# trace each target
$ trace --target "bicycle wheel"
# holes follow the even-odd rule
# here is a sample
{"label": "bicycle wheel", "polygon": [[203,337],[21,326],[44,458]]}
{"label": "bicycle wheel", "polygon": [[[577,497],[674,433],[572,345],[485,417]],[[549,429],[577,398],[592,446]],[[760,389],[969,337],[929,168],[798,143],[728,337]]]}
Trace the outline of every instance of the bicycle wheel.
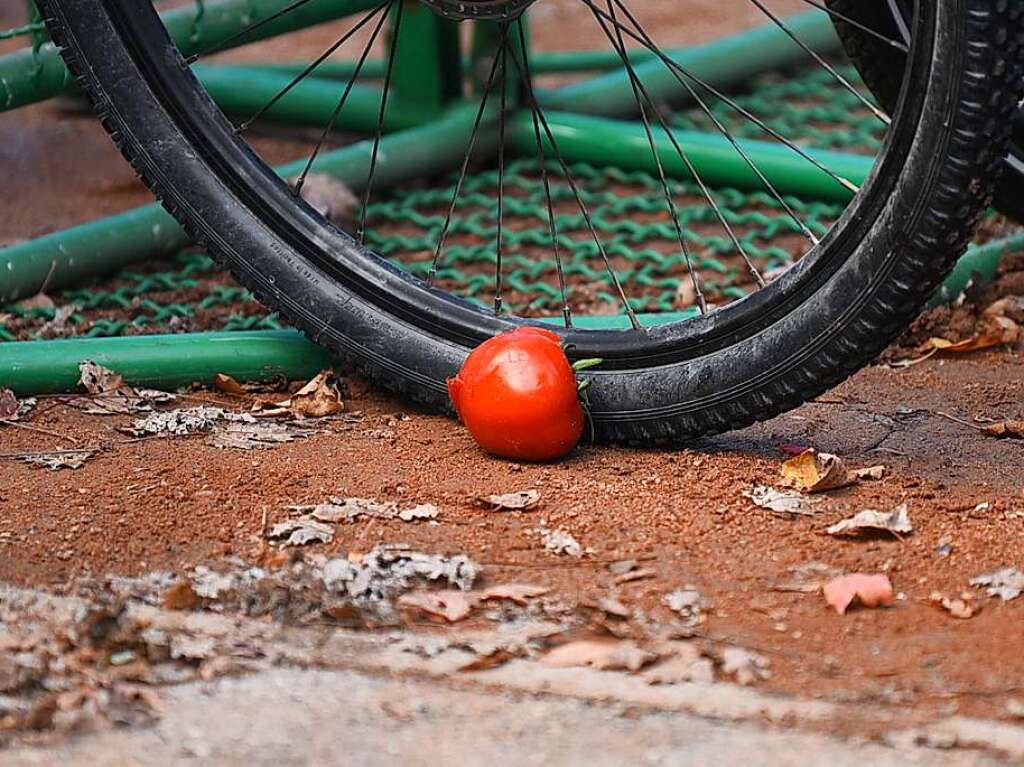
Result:
{"label": "bicycle wheel", "polygon": [[[648,30],[656,23],[624,0],[579,0],[610,50],[620,54],[641,122],[608,124],[546,113],[532,71],[520,15],[527,3],[424,0],[432,9],[459,18],[485,16],[495,22],[495,53],[468,74],[481,83],[479,104],[449,114],[430,126],[381,139],[398,44],[385,57],[383,96],[375,136],[359,146],[365,200],[389,179],[396,156],[406,165],[430,168],[440,154],[452,154],[462,167],[433,253],[415,269],[402,269],[365,246],[365,215],[350,234],[330,224],[264,161],[216,105],[182,58],[153,8],[133,0],[46,0],[41,3],[54,40],[127,159],[198,243],[229,265],[238,279],[317,342],[387,388],[432,407],[448,408],[445,383],[476,344],[529,320],[510,308],[502,281],[505,231],[500,213],[513,202],[499,182],[491,307],[468,302],[431,283],[447,254],[446,237],[467,170],[484,149],[497,149],[499,179],[511,148],[534,145],[561,171],[559,195],[544,162],[538,168],[557,269],[562,334],[573,355],[606,360],[592,375],[591,403],[598,438],[648,443],[692,438],[764,420],[814,397],[873,359],[914,316],[961,253],[983,208],[989,203],[1008,138],[1008,119],[1020,97],[1021,14],[1003,0],[960,0],[917,4],[897,103],[888,117],[760,0],[734,0],[735,14],[763,14],[886,128],[881,150],[866,176],[855,184],[665,52]],[[674,263],[691,284],[695,306],[688,316],[647,325],[633,308],[629,272],[604,245],[564,151],[589,140],[593,158],[625,145],[649,147],[649,165],[665,194],[660,218],[677,235]],[[708,179],[724,162],[740,168],[790,222],[795,241],[793,263],[780,275],[761,275],[742,235],[723,213]],[[704,278],[691,250],[692,228],[680,214],[675,176],[687,176],[733,256],[749,273],[749,295],[733,302],[707,300]],[[591,328],[578,317],[576,296],[556,246],[580,247],[558,230],[567,204],[576,207],[576,225],[594,261],[607,272],[607,289],[621,302],[623,329]],[[667,132],[663,102],[627,53],[639,47],[675,81],[676,95],[696,104],[721,134],[710,162],[699,162],[689,133]],[[809,227],[793,199],[778,188],[804,171],[815,174],[814,186],[843,204],[832,225]],[[403,17],[419,4],[386,0],[357,22],[378,37],[385,13],[400,30]],[[764,132],[765,143],[740,141],[711,106],[713,100]],[[353,80],[339,90],[338,116]],[[424,137],[438,134],[445,141],[424,147]]]}
{"label": "bicycle wheel", "polygon": [[[828,7],[844,16],[836,22],[838,33],[848,55],[859,71],[865,83],[880,104],[891,110],[897,102],[901,85],[899,77],[893,75],[905,65],[905,46],[909,41],[908,21],[911,17],[913,4],[910,0],[876,0],[872,2],[852,2],[848,0],[827,0]],[[1003,176],[995,191],[994,202],[996,209],[1020,222],[1024,222],[1024,109],[1017,109],[1012,116],[1013,130],[1004,163]],[[893,46],[891,40],[900,41],[903,45]]]}

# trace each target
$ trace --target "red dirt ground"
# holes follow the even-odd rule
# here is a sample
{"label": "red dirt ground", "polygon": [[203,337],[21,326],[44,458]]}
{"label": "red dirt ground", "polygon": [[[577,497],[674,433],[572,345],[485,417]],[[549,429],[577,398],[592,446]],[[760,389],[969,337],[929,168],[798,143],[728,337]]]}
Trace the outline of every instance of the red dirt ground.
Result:
{"label": "red dirt ground", "polygon": [[[972,577],[999,567],[1021,567],[1024,526],[1024,442],[995,439],[955,420],[1024,418],[1021,358],[1017,350],[999,349],[959,358],[938,357],[903,370],[874,366],[820,400],[769,423],[676,451],[583,446],[574,457],[550,467],[511,464],[482,456],[462,429],[447,419],[411,413],[407,405],[372,393],[345,397],[356,422],[331,422],[322,434],[266,451],[218,450],[197,438],[128,440],[115,429],[130,418],[85,416],[58,398],[44,399],[22,428],[0,427],[0,448],[5,454],[85,445],[105,447],[100,456],[77,471],[50,472],[9,460],[0,462],[0,580],[60,588],[79,575],[176,570],[233,554],[255,562],[267,556],[260,535],[265,513],[271,521],[285,518],[287,505],[319,503],[336,494],[435,505],[442,510],[437,526],[373,520],[342,527],[327,552],[365,552],[380,543],[402,541],[439,553],[465,553],[484,565],[487,581],[537,581],[577,604],[613,591],[628,606],[658,615],[664,594],[692,583],[712,602],[706,633],[758,650],[773,662],[767,690],[931,712],[1006,717],[1006,701],[1024,694],[1024,599],[1003,603],[979,595],[980,614],[962,621],[924,602],[933,591],[959,596]],[[0,163],[8,172],[7,200],[0,212],[0,237],[8,241],[38,234],[147,200],[102,132],[89,119],[61,116],[49,104],[0,117]],[[817,516],[791,519],[757,509],[740,493],[758,483],[777,485],[783,445],[811,446],[840,455],[852,467],[886,464],[886,477],[826,495]],[[835,615],[819,595],[776,591],[792,566],[817,561],[846,571],[887,572],[900,596],[894,608]],[[864,508],[887,509],[907,501],[916,532],[902,539],[840,540],[823,534],[826,526]],[[540,489],[543,504],[532,512],[504,514],[483,511],[473,503],[478,494]],[[547,553],[534,530],[542,526],[565,529],[593,552],[578,561]],[[632,557],[654,572],[651,577],[615,587],[606,565]],[[243,410],[248,403],[205,391],[193,396]],[[922,338],[949,321],[935,316],[917,331]]]}

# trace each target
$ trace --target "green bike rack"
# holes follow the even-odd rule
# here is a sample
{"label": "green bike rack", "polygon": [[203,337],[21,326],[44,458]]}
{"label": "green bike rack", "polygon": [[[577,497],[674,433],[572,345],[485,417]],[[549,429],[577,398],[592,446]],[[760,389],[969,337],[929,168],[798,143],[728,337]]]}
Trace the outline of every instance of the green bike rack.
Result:
{"label": "green bike rack", "polygon": [[[217,0],[203,4],[201,11],[191,7],[167,11],[162,17],[170,35],[185,56],[201,53],[244,30],[247,26],[268,19],[288,4],[279,0]],[[53,43],[44,43],[37,50],[30,48],[0,57],[0,112],[48,99],[72,89],[74,83]],[[276,36],[371,9],[379,3],[368,0],[309,0],[302,5],[231,43],[232,47]]]}

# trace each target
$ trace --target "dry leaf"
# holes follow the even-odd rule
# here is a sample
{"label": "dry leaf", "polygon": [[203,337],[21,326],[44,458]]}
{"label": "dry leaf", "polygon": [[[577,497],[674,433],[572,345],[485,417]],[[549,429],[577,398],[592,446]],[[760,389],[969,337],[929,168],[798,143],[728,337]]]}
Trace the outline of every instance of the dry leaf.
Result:
{"label": "dry leaf", "polygon": [[78,383],[90,394],[105,394],[117,392],[125,387],[122,376],[92,361],[85,361],[79,364],[80,376]]}
{"label": "dry leaf", "polygon": [[290,506],[291,510],[310,515],[319,521],[333,523],[342,522],[351,523],[362,517],[389,519],[394,518],[398,512],[398,506],[393,503],[381,503],[371,500],[359,498],[344,498],[332,497],[329,503],[310,506]]}
{"label": "dry leaf", "polygon": [[[354,222],[354,215],[360,204],[359,200],[348,186],[335,177],[322,173],[310,173],[305,177],[301,191],[302,198],[321,215],[344,229],[350,229]],[[297,177],[290,180],[293,188],[297,181]]]}
{"label": "dry leaf", "polygon": [[643,675],[649,685],[664,685],[690,683],[702,683],[709,684],[714,682],[714,665],[709,658],[704,657],[699,647],[694,642],[666,642],[659,649],[668,656]]}
{"label": "dry leaf", "polygon": [[0,388],[0,421],[9,420],[17,420],[20,408],[19,401],[12,390],[5,388]]}
{"label": "dry leaf", "polygon": [[824,583],[842,574],[842,571],[826,564],[812,561],[790,567],[789,572],[792,576],[787,580],[777,582],[771,586],[773,591],[788,593],[815,593],[820,592]]}
{"label": "dry leaf", "polygon": [[749,686],[760,680],[764,680],[770,677],[770,662],[762,656],[747,649],[736,647],[725,647],[720,654],[720,661],[723,674],[734,677],[739,685]]}
{"label": "dry leaf", "polygon": [[657,574],[655,570],[650,568],[643,568],[630,571],[616,577],[613,582],[617,585],[620,585],[631,582],[656,576]]}
{"label": "dry leaf", "polygon": [[784,462],[782,468],[783,483],[790,487],[803,492],[815,493],[829,491],[847,486],[857,481],[857,476],[849,471],[841,459],[834,455],[826,453],[819,453],[812,449]]}
{"label": "dry leaf", "polygon": [[291,397],[289,408],[296,415],[312,418],[319,418],[337,414],[344,411],[344,406],[337,388],[330,380],[334,374],[332,370],[324,370],[310,381]]}
{"label": "dry leaf", "polygon": [[417,506],[407,509],[398,512],[398,516],[402,521],[409,522],[421,520],[432,520],[438,518],[440,511],[434,504],[422,504]]}
{"label": "dry leaf", "polygon": [[633,611],[616,598],[608,596],[602,596],[592,605],[605,614],[619,618],[628,619],[632,617]]}
{"label": "dry leaf", "polygon": [[930,603],[947,611],[954,617],[960,619],[968,619],[974,616],[980,609],[974,604],[972,596],[965,592],[958,598],[952,599],[939,592],[933,592],[928,599]]}
{"label": "dry leaf", "polygon": [[758,485],[750,490],[743,491],[743,495],[749,499],[757,506],[779,514],[811,515],[815,513],[813,506],[815,502],[800,493],[780,491],[768,486]]}
{"label": "dry leaf", "polygon": [[976,587],[986,587],[986,593],[990,596],[997,596],[1005,602],[1019,597],[1024,589],[1024,574],[1014,568],[1004,568],[999,570],[984,574],[971,579],[969,584]]}
{"label": "dry leaf", "polygon": [[17,305],[20,309],[26,310],[38,308],[55,308],[55,303],[51,298],[43,292],[40,292],[19,302]]}
{"label": "dry leaf", "polygon": [[23,454],[20,458],[23,462],[33,465],[44,467],[54,471],[62,469],[80,469],[96,454],[91,450],[65,450],[63,451],[43,452],[28,454]]}
{"label": "dry leaf", "polygon": [[693,280],[689,278],[682,278],[676,293],[675,302],[675,309],[684,311],[693,307],[697,304],[697,292],[693,284]]}
{"label": "dry leaf", "polygon": [[505,584],[488,588],[480,594],[481,601],[500,600],[509,600],[523,606],[528,605],[528,600],[542,596],[550,592],[549,588],[540,586],[521,584]]}
{"label": "dry leaf", "polygon": [[334,527],[311,519],[302,519],[283,522],[276,525],[267,533],[267,539],[275,541],[283,541],[283,546],[302,546],[315,543],[330,543],[334,536]]}
{"label": "dry leaf", "polygon": [[636,559],[628,559],[615,562],[608,565],[608,570],[615,575],[623,575],[632,571],[638,567],[638,563]]}
{"label": "dry leaf", "polygon": [[458,671],[467,673],[484,671],[499,667],[523,655],[523,652],[514,652],[506,648],[499,648],[485,655],[480,656],[460,667]]}
{"label": "dry leaf", "polygon": [[601,670],[625,670],[636,672],[658,659],[658,654],[640,648],[634,642],[622,641],[579,640],[554,648],[541,659],[541,663],[554,668],[591,667]]}
{"label": "dry leaf", "polygon": [[1021,333],[1019,325],[1008,317],[990,316],[984,332],[959,342],[953,342],[943,338],[931,338],[926,346],[941,353],[956,354],[964,354],[982,350],[1006,344],[1014,344],[1020,337]]}
{"label": "dry leaf", "polygon": [[280,444],[292,442],[299,437],[306,437],[316,433],[310,430],[298,428],[289,424],[269,423],[230,422],[216,428],[206,442],[214,447],[246,450],[271,448]]}
{"label": "dry leaf", "polygon": [[487,506],[496,511],[522,511],[531,509],[539,504],[541,497],[541,493],[535,489],[507,494],[482,496],[477,499],[480,504]]}
{"label": "dry leaf", "polygon": [[1013,420],[985,426],[982,431],[992,436],[999,438],[1020,439],[1024,439],[1024,421]]}
{"label": "dry leaf", "polygon": [[854,473],[859,480],[880,480],[884,478],[887,470],[887,467],[883,465],[879,465],[855,470]]}
{"label": "dry leaf", "polygon": [[164,609],[178,611],[191,610],[200,605],[202,601],[189,582],[185,580],[181,580],[173,585],[164,593],[163,602]]}
{"label": "dry leaf", "polygon": [[217,390],[228,394],[237,395],[243,395],[247,393],[242,385],[235,379],[229,375],[221,373],[217,373],[214,377],[213,381],[214,385]]}
{"label": "dry leaf", "polygon": [[709,601],[704,599],[698,590],[691,585],[666,595],[663,600],[667,607],[680,615],[688,626],[693,627],[701,624],[704,620],[704,610],[711,605]]}
{"label": "dry leaf", "polygon": [[826,602],[842,616],[855,601],[867,607],[888,606],[894,604],[895,600],[891,583],[888,577],[884,575],[851,574],[838,577],[828,582],[822,589]]}
{"label": "dry leaf", "polygon": [[907,504],[902,504],[889,513],[885,513],[870,509],[861,511],[852,517],[831,526],[827,529],[827,533],[834,536],[845,535],[855,535],[868,531],[884,532],[892,534],[898,537],[913,533],[913,527],[909,517]]}
{"label": "dry leaf", "polygon": [[582,548],[578,541],[570,534],[563,530],[541,530],[540,532],[546,550],[554,554],[561,555],[565,555],[577,558],[582,557],[583,553]]}
{"label": "dry leaf", "polygon": [[451,590],[447,591],[416,591],[402,595],[396,602],[401,607],[416,610],[435,618],[441,618],[450,623],[461,621],[470,615],[476,603],[475,596],[460,591]]}

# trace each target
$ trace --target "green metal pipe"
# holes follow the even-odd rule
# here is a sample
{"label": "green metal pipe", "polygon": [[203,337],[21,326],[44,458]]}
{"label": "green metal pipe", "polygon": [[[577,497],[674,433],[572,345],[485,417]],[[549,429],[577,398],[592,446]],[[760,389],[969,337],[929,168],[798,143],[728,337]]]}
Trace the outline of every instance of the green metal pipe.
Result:
{"label": "green metal pipe", "polygon": [[331,355],[295,331],[230,332],[22,342],[0,344],[0,388],[11,388],[18,396],[74,391],[80,376],[78,365],[90,359],[120,373],[128,384],[141,387],[171,389],[196,383],[209,385],[216,373],[225,373],[240,381],[266,381],[282,377],[290,379],[308,378],[334,364]]}
{"label": "green metal pipe", "polygon": [[[566,113],[549,113],[547,117],[562,157],[568,161],[657,173],[658,167],[642,124]],[[741,139],[740,145],[760,170],[781,193],[812,199],[847,202],[851,197],[850,191],[783,144]],[[765,185],[727,139],[720,135],[678,130],[672,133],[702,179],[711,187],[724,186],[744,190],[763,191]],[[807,150],[809,154],[835,173],[856,185],[863,183],[874,164],[873,158],[823,150]],[[654,131],[658,153],[666,173],[677,178],[689,178],[689,171],[664,130],[659,128]],[[512,122],[510,140],[517,153],[536,156],[536,139],[530,115],[520,115]],[[546,155],[555,156],[552,146],[545,136],[544,147]]]}
{"label": "green metal pipe", "polygon": [[[291,83],[293,78],[286,74],[239,66],[194,65],[193,69],[211,96],[226,114],[247,118],[253,116]],[[295,86],[259,119],[266,121],[322,127],[330,122],[343,88],[334,81],[310,77]],[[371,133],[376,130],[381,97],[380,89],[356,85],[352,88],[344,109],[337,119],[336,128],[340,131]],[[384,130],[391,131],[413,127],[424,122],[415,110],[395,101],[389,101]]]}
{"label": "green metal pipe", "polygon": [[[289,0],[218,0],[204,4],[202,12],[193,5],[169,11],[161,15],[169,32],[184,56],[202,53],[248,27],[272,16],[289,4]],[[73,79],[65,67],[55,46],[47,42],[37,51],[28,48],[0,57],[0,112],[44,100],[68,90],[73,86]],[[228,47],[251,43],[368,10],[379,4],[373,0],[311,0],[240,39],[232,42]]]}
{"label": "green metal pipe", "polygon": [[[674,61],[691,73],[720,89],[744,83],[762,72],[782,69],[808,61],[808,55],[775,24],[768,24],[748,31],[715,40],[709,43],[678,50],[670,54]],[[543,108],[607,116],[621,116],[637,113],[637,107],[629,76],[624,70],[608,74],[554,90],[539,92],[537,97]],[[804,43],[819,54],[828,55],[839,53],[842,49],[828,15],[820,11],[814,10],[784,19],[786,26]],[[655,58],[639,65],[634,69],[653,99],[681,103],[687,102],[688,93],[664,62]],[[694,86],[701,98],[709,95],[698,86]]]}
{"label": "green metal pipe", "polygon": [[[573,51],[535,53],[531,58],[531,67],[534,74],[562,74],[600,72],[622,68],[621,58],[612,50]],[[355,61],[326,61],[317,68],[315,74],[318,78],[347,81],[355,74]],[[260,63],[247,65],[253,68],[296,76],[308,68],[308,62]],[[385,61],[378,59],[365,62],[360,77],[367,79],[383,79],[385,72]],[[647,50],[631,50],[628,55],[633,63],[649,62],[654,56]],[[463,59],[463,67],[467,68],[472,65],[472,59]],[[668,51],[670,56],[678,56],[683,49]]]}
{"label": "green metal pipe", "polygon": [[972,284],[982,284],[990,281],[994,278],[1003,257],[1011,253],[1018,253],[1024,251],[1024,232],[978,246],[972,246],[958,262],[953,271],[932,298],[930,303],[932,307],[953,302]]}
{"label": "green metal pipe", "polygon": [[[80,225],[0,250],[0,307],[34,294],[45,284],[49,290],[57,290],[99,275],[115,271],[135,262],[169,255],[189,245],[189,239],[174,219],[157,204],[151,204],[121,214]],[[476,106],[459,106],[435,122],[383,137],[374,184],[384,187],[454,168],[463,158],[476,110]],[[369,168],[371,142],[365,141],[321,155],[313,171],[337,177],[357,192],[364,187]],[[480,152],[493,151],[497,144],[493,131],[484,131],[478,140]],[[304,159],[276,168],[281,176],[287,178],[297,175],[305,165]]]}

